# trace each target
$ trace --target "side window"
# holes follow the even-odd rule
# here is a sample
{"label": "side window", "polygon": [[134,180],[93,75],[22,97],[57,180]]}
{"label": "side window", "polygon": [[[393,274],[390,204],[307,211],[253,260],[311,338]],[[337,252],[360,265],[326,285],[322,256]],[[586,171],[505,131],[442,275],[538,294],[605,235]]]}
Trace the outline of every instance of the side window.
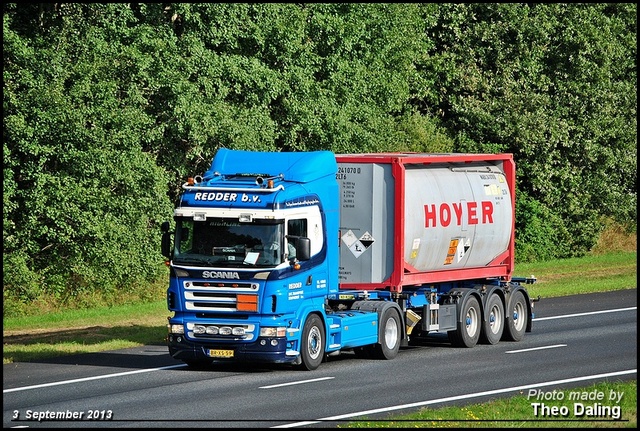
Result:
{"label": "side window", "polygon": [[288,221],[288,227],[287,229],[288,235],[292,236],[307,237],[307,219],[292,219]]}
{"label": "side window", "polygon": [[182,221],[177,224],[176,232],[179,233],[179,237],[176,237],[176,248],[179,254],[190,252],[194,248],[193,239],[194,238],[193,231],[194,227],[193,222],[189,221]]}

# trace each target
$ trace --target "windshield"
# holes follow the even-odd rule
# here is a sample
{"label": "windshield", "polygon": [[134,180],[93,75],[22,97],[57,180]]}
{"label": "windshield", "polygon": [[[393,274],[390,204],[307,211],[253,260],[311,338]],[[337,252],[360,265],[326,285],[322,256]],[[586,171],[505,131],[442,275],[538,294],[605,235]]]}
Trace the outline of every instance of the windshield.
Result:
{"label": "windshield", "polygon": [[217,266],[238,267],[250,265],[261,266],[273,266],[283,262],[282,248],[283,240],[283,224],[268,223],[259,221],[248,223],[239,223],[237,219],[223,219],[217,218],[204,221],[194,221],[190,219],[177,219],[173,262],[177,264],[187,264],[197,266]]}

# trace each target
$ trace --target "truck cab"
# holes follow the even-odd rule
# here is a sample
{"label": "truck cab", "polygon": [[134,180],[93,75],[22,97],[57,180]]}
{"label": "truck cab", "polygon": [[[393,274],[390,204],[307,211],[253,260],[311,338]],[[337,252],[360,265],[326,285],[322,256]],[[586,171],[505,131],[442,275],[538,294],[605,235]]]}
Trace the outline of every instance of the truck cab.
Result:
{"label": "truck cab", "polygon": [[[223,360],[300,364],[301,332],[310,315],[316,315],[325,331],[324,300],[332,288],[337,289],[337,252],[335,243],[330,248],[329,241],[337,242],[337,236],[327,232],[337,232],[337,184],[335,179],[336,163],[333,154],[327,152],[301,153],[294,159],[281,153],[255,153],[233,152],[221,149],[208,172],[185,183],[180,201],[174,212],[174,230],[170,233],[170,223],[163,224],[162,252],[169,261],[170,279],[167,295],[168,307],[175,314],[168,320],[170,355],[189,364],[198,365]],[[322,337],[318,351],[324,355],[326,338]]]}

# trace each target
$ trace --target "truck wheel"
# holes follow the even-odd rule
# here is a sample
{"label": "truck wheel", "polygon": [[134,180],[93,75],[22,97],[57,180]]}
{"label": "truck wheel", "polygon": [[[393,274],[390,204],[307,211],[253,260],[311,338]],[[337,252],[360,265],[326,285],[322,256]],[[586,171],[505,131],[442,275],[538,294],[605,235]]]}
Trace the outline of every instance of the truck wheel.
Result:
{"label": "truck wheel", "polygon": [[500,340],[504,332],[505,320],[504,306],[499,295],[494,293],[489,298],[486,308],[486,319],[483,320],[483,324],[481,338],[483,343],[492,344],[497,344]]}
{"label": "truck wheel", "polygon": [[389,307],[382,314],[381,323],[383,331],[382,334],[382,338],[378,344],[375,344],[371,352],[373,357],[377,359],[385,359],[389,360],[396,357],[400,347],[401,329],[400,318],[397,313],[393,308]]}
{"label": "truck wheel", "polygon": [[462,307],[461,313],[462,319],[457,324],[457,329],[448,332],[449,338],[452,344],[458,347],[474,347],[477,343],[479,339],[481,331],[481,311],[479,303],[476,297],[470,294],[465,301]]}
{"label": "truck wheel", "polygon": [[511,298],[508,312],[512,314],[506,317],[504,338],[509,341],[520,341],[524,336],[526,329],[528,318],[528,309],[524,294],[519,290],[514,292]]}
{"label": "truck wheel", "polygon": [[314,314],[309,316],[304,325],[301,343],[301,368],[309,371],[317,369],[323,361],[325,350],[324,351],[325,339],[324,327],[322,321],[317,315]]}

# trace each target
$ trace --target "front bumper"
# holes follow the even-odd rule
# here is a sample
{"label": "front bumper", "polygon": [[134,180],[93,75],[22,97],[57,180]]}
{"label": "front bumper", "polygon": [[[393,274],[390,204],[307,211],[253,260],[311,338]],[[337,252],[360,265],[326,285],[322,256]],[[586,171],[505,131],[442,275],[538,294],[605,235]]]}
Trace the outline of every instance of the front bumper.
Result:
{"label": "front bumper", "polygon": [[[264,363],[282,364],[285,363],[295,363],[299,355],[287,355],[287,339],[283,337],[259,337],[255,342],[226,344],[206,342],[194,342],[187,340],[184,335],[174,334],[168,334],[167,341],[170,355],[174,358],[188,363],[241,362]],[[212,357],[208,354],[210,350],[218,350],[233,351],[233,357]],[[276,340],[273,344],[271,340]]]}

